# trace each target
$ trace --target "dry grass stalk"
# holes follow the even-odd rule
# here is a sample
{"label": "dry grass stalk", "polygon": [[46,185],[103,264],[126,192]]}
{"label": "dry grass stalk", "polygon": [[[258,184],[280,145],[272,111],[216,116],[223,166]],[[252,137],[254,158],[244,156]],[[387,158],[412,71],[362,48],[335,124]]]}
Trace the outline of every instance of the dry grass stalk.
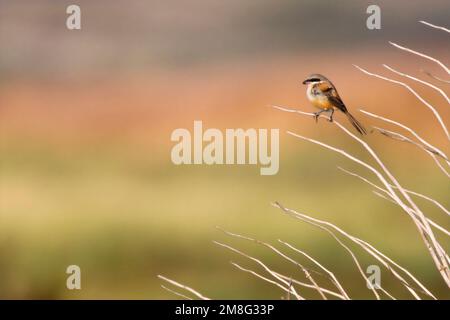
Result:
{"label": "dry grass stalk", "polygon": [[[437,165],[440,170],[449,178],[450,178],[450,174],[442,165],[439,160],[436,156],[442,157],[439,153],[432,149],[431,149],[425,145],[421,144],[410,139],[398,133],[392,131],[377,127],[373,126],[372,128],[373,128],[385,136],[393,139],[396,140],[409,143],[419,147],[419,148],[423,149],[426,153],[430,155]],[[443,158],[447,163],[448,165],[450,160]]]}
{"label": "dry grass stalk", "polygon": [[447,74],[450,74],[450,71],[448,67],[440,61],[439,60],[432,57],[424,54],[405,47],[399,45],[393,42],[390,42],[388,43],[399,49],[416,55],[424,58],[434,62],[437,64],[447,72]]}
{"label": "dry grass stalk", "polygon": [[341,284],[336,277],[330,270],[326,268],[316,260],[304,252],[294,247],[288,243],[283,241],[279,239],[278,241],[288,247],[297,252],[302,254],[303,255],[324,271],[329,275],[331,281],[341,293],[343,297],[348,300],[349,299],[350,299],[348,295]]}
{"label": "dry grass stalk", "polygon": [[450,100],[446,93],[441,89],[430,83],[412,76],[405,73],[400,72],[389,66],[385,64],[383,64],[384,67],[389,70],[396,74],[407,78],[411,80],[413,80],[429,87],[432,88],[441,94],[447,102],[448,103],[450,104]]}
{"label": "dry grass stalk", "polygon": [[[416,292],[416,290],[423,292],[429,296],[435,298],[427,288],[422,284],[406,269],[399,265],[366,242],[349,234],[333,224],[328,222],[313,218],[312,217],[294,210],[286,208],[279,203],[274,203],[273,205],[291,216],[327,231],[335,239],[339,239],[338,243],[343,243],[330,229],[334,230],[346,238],[358,245],[376,259],[392,273],[406,288],[416,299],[421,299]],[[420,289],[416,289],[397,272],[394,267],[404,272]]]}
{"label": "dry grass stalk", "polygon": [[231,251],[247,258],[255,262],[265,269],[266,273],[267,272],[280,282],[284,284],[286,286],[284,287],[280,285],[287,293],[292,294],[298,299],[296,300],[306,300],[301,296],[299,295],[290,281],[287,281],[281,277],[275,272],[265,265],[262,261],[243,252],[228,245],[215,241],[212,242]]}
{"label": "dry grass stalk", "polygon": [[[252,270],[245,268],[234,262],[231,262],[231,264],[240,270],[251,274],[264,281],[275,285],[280,288],[287,293],[287,296],[290,297],[290,290],[289,290],[277,282],[270,279]],[[290,282],[290,288],[294,282],[300,286],[307,288],[316,289],[314,285],[308,284],[297,280],[291,277],[289,277],[273,271],[276,275]],[[348,300],[345,297],[331,290],[325,288],[321,288],[322,292],[334,297],[344,300]]]}
{"label": "dry grass stalk", "polygon": [[[450,272],[445,254],[438,243],[430,226],[423,213],[412,200],[396,179],[379,158],[373,150],[367,143],[356,136],[338,122],[332,122],[348,135],[361,144],[378,164],[391,182],[390,183],[386,179],[381,173],[372,166],[353,156],[341,149],[333,147],[325,143],[296,134],[292,132],[288,131],[289,134],[301,139],[314,143],[343,155],[373,172],[379,179],[394,199],[413,220],[420,232],[419,232],[436,266],[446,283],[450,288]],[[273,107],[280,110],[292,112],[303,115],[313,116],[315,114],[281,107]],[[408,205],[402,201],[391,186],[391,183],[396,187],[400,194],[406,201]],[[416,214],[412,214],[410,209],[413,209]]]}
{"label": "dry grass stalk", "polygon": [[380,133],[387,137],[391,138],[395,140],[406,142],[414,145],[417,146],[425,151],[434,155],[438,156],[443,159],[448,163],[450,163],[448,159],[443,156],[439,152],[432,148],[428,147],[428,146],[417,142],[399,133],[385,129],[379,127],[373,126],[372,127]]}
{"label": "dry grass stalk", "polygon": [[[426,200],[434,204],[445,213],[450,216],[450,212],[441,204],[437,201],[429,197],[419,193],[409,190],[405,189],[406,192]],[[386,194],[388,194],[388,191],[380,187],[374,183],[363,177],[353,172],[347,170],[340,167],[338,167],[340,170],[350,175],[354,176],[358,178]],[[391,187],[395,188],[395,187],[391,185]]]}
{"label": "dry grass stalk", "polygon": [[370,112],[364,110],[360,110],[360,112],[364,113],[364,114],[374,118],[379,119],[386,122],[397,126],[409,132],[410,133],[425,146],[432,152],[439,155],[442,158],[450,165],[450,161],[448,156],[441,150],[434,146],[423,138],[413,130],[405,125],[396,121],[380,116]]}
{"label": "dry grass stalk", "polygon": [[[349,300],[351,299],[347,296],[345,296],[336,292],[322,287],[321,290],[325,293],[331,296],[338,298],[342,300]],[[304,287],[314,289],[314,286],[310,284],[305,283],[297,280],[295,278],[286,276],[281,274],[277,274],[281,277],[287,280],[293,281],[292,282]]]}
{"label": "dry grass stalk", "polygon": [[314,279],[311,275],[309,271],[301,264],[283,253],[273,246],[267,243],[255,239],[250,237],[237,234],[224,230],[218,227],[215,227],[219,230],[230,236],[250,241],[268,248],[280,256],[297,266],[303,271],[306,277],[311,283],[317,291],[321,297],[325,300],[327,300],[326,296],[322,293],[322,288],[319,287]]}
{"label": "dry grass stalk", "polygon": [[450,84],[450,80],[446,80],[436,76],[431,73],[430,72],[423,69],[421,69],[421,72],[425,73],[425,74],[434,79],[441,82],[445,83]]}
{"label": "dry grass stalk", "polygon": [[[388,123],[396,125],[412,134],[420,143],[414,141],[404,136],[394,132],[383,129],[381,130],[384,135],[397,140],[411,143],[422,148],[423,149],[428,152],[435,162],[438,167],[446,176],[450,178],[450,174],[436,157],[437,156],[444,160],[447,166],[450,167],[450,161],[447,155],[443,151],[432,145],[420,136],[413,130],[405,125],[393,120],[371,113],[364,110],[359,110],[364,114],[374,118],[382,120]],[[380,128],[374,127],[376,129],[380,130]]]}
{"label": "dry grass stalk", "polygon": [[[326,227],[320,224],[315,222],[314,219],[308,219],[301,215],[297,215],[296,217],[329,233],[345,250],[349,253],[362,277],[365,281],[365,283],[369,283],[369,280],[366,275],[363,269],[362,268],[360,263],[356,256],[350,248],[335,235],[336,234]],[[278,203],[274,203],[273,205],[281,209],[285,212],[289,213],[290,211],[291,210],[285,208],[281,205]],[[380,297],[378,293],[374,287],[370,287],[377,300],[380,300]]]}
{"label": "dry grass stalk", "polygon": [[[448,236],[450,236],[450,232],[443,227],[436,223],[432,220],[429,218],[427,218],[428,221],[430,225],[434,227]],[[373,192],[378,196],[394,204],[397,204],[394,200],[389,197],[389,195],[384,192],[381,193],[374,190]],[[387,191],[381,188],[380,188],[380,191]],[[412,213],[414,213],[413,210]]]}
{"label": "dry grass stalk", "polygon": [[400,85],[404,87],[408,90],[420,101],[431,110],[434,115],[438,121],[444,132],[448,140],[450,140],[450,135],[448,130],[445,124],[440,115],[434,107],[421,96],[413,89],[410,86],[403,82],[399,81],[383,76],[373,73],[370,72],[356,65],[354,65],[355,67],[361,71],[366,74],[386,81]]}
{"label": "dry grass stalk", "polygon": [[163,285],[161,285],[161,288],[165,289],[167,291],[184,299],[189,300],[193,300],[193,299],[183,294],[178,292]]}
{"label": "dry grass stalk", "polygon": [[422,20],[419,21],[419,22],[425,25],[429,26],[433,28],[442,30],[448,33],[450,33],[450,30],[444,27],[435,25]]}
{"label": "dry grass stalk", "polygon": [[[195,290],[189,287],[179,283],[175,281],[165,277],[161,275],[158,275],[158,278],[165,281],[170,284],[185,290],[193,294],[202,300],[210,300],[209,298],[201,294]],[[177,295],[184,296],[184,295],[177,292],[176,293]],[[169,289],[170,292],[174,292],[174,290]],[[164,287],[163,287],[163,288],[167,289]]]}
{"label": "dry grass stalk", "polygon": [[[234,262],[230,262],[232,265],[241,270],[245,272],[247,272],[261,279],[266,282],[273,284],[280,288],[287,293],[287,296],[290,297],[290,294],[292,285],[290,283],[289,288],[286,288],[282,285],[277,282],[270,279],[261,275],[258,273],[252,270],[245,268]],[[282,278],[287,279],[283,275],[276,273],[275,274]],[[290,280],[289,277],[288,280]]]}
{"label": "dry grass stalk", "polygon": [[[348,174],[356,177],[370,185],[381,192],[381,193],[374,191],[375,194],[395,204],[397,204],[394,199],[393,200],[388,191],[379,186],[365,178],[353,172],[344,169],[340,167],[338,167],[339,169]],[[427,218],[428,222],[437,229],[449,236],[450,236],[450,231],[447,230],[429,218]],[[411,192],[405,189],[408,193],[412,194]],[[410,211],[414,214],[416,213],[412,210]],[[433,202],[435,200],[431,199],[429,199]],[[435,202],[439,204],[437,201]]]}

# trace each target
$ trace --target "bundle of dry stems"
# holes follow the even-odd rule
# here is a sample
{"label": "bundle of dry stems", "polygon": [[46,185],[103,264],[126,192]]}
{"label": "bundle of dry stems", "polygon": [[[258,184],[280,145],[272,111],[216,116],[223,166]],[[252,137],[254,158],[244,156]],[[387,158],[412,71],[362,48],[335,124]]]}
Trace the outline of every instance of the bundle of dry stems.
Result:
{"label": "bundle of dry stems", "polygon": [[[413,199],[420,198],[433,204],[445,215],[450,218],[450,211],[437,201],[430,197],[404,188],[386,166],[372,147],[365,141],[347,129],[337,121],[332,121],[336,127],[355,142],[362,146],[377,166],[373,166],[344,150],[290,131],[286,133],[300,139],[315,144],[339,154],[367,169],[378,182],[373,182],[368,177],[340,168],[344,172],[359,179],[373,187],[375,194],[399,206],[402,212],[408,215],[416,227],[417,231],[442,279],[450,290],[450,257],[436,237],[435,232],[442,232],[444,240],[450,237],[449,231],[426,216]],[[308,268],[271,244],[220,229],[229,236],[252,242],[267,248],[299,268],[305,276],[305,282],[293,278],[279,273],[269,268],[264,262],[229,245],[215,241],[218,246],[225,248],[256,263],[265,271],[265,275],[244,267],[232,261],[233,266],[279,288],[285,292],[286,297],[301,300],[305,299],[301,294],[301,288],[308,288],[316,291],[323,300],[330,298],[347,300],[355,297],[350,297],[344,286],[337,278],[334,273],[307,253],[282,240],[278,240],[280,246],[302,256],[315,266],[315,271]],[[347,243],[349,242],[365,251],[391,274],[410,294],[413,299],[436,299],[432,292],[408,270],[367,242],[348,233],[332,223],[320,220],[306,214],[284,207],[279,201],[271,204],[286,214],[316,227],[332,236],[336,241],[350,256],[364,281],[369,282],[358,257]],[[374,126],[374,130],[391,139],[412,144],[430,156],[444,176],[450,179],[450,160],[446,153],[422,137],[411,128],[397,121],[363,110],[359,110],[366,116],[397,127],[408,135]],[[365,74],[404,87],[422,104],[429,109],[449,142],[450,138],[449,132],[437,109],[405,82],[392,79],[388,77],[373,73],[355,65],[355,67]],[[163,288],[185,299],[210,299],[195,290],[159,274],[160,279],[171,285],[173,289],[163,286]],[[401,77],[421,84],[438,92],[450,107],[450,99],[442,89],[429,82],[404,73],[384,64],[384,68]],[[450,69],[439,60],[395,43],[389,42],[395,48],[431,61],[443,69],[446,75],[450,75]],[[376,299],[388,298],[395,299],[393,295],[381,286],[369,286]],[[313,117],[315,114],[279,106],[273,106],[275,109],[303,116]],[[332,288],[326,288],[314,279],[317,275],[326,276]],[[424,21],[418,21],[427,26],[450,34],[450,30]],[[443,84],[449,84],[449,81],[422,70],[426,75]],[[186,294],[176,291],[180,289],[185,290]]]}

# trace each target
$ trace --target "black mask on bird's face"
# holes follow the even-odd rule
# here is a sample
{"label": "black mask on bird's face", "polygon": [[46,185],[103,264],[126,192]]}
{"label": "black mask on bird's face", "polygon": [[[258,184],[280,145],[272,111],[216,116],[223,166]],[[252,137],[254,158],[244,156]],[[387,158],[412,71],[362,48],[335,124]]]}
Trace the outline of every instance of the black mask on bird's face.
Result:
{"label": "black mask on bird's face", "polygon": [[305,84],[314,83],[316,82],[325,81],[328,79],[322,75],[318,74],[312,74],[306,79],[301,83]]}

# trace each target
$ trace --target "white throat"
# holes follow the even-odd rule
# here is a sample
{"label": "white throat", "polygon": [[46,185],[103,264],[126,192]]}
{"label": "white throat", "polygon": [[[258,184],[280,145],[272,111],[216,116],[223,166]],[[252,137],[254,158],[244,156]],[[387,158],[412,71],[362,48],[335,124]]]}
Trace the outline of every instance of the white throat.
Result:
{"label": "white throat", "polygon": [[307,98],[311,101],[315,100],[316,98],[314,94],[314,88],[313,88],[315,84],[313,83],[309,83],[307,89]]}

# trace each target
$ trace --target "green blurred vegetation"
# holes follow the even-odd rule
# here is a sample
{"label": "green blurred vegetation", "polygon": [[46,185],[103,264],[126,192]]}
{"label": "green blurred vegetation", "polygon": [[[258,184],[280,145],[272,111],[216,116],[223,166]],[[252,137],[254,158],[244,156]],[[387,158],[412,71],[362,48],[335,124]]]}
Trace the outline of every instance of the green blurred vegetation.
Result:
{"label": "green blurred vegetation", "polygon": [[[370,188],[336,169],[336,164],[356,171],[361,170],[333,153],[308,145],[289,151],[282,145],[280,171],[277,176],[262,177],[255,166],[174,166],[162,152],[138,153],[123,147],[57,148],[16,143],[3,145],[1,154],[0,298],[135,298],[140,299],[175,298],[162,289],[156,275],[161,274],[189,285],[214,298],[279,298],[283,295],[278,289],[234,268],[229,261],[258,270],[256,265],[213,244],[213,238],[230,244],[260,258],[279,272],[303,279],[303,273],[263,248],[230,238],[216,230],[215,226],[275,243],[277,239],[283,239],[306,251],[335,271],[351,294],[360,298],[371,298],[349,256],[329,235],[282,214],[278,209],[271,207],[270,202],[277,200],[289,207],[335,223],[349,232],[370,242],[412,271],[435,292],[444,296],[448,293],[410,221],[398,208],[373,195]],[[82,291],[70,291],[65,288],[65,268],[71,264],[80,265],[82,272]],[[449,206],[444,182],[426,190]],[[408,297],[405,291],[391,281],[389,273],[384,270],[382,284],[403,297]],[[432,211],[438,222],[441,214],[430,206],[423,204]],[[301,292],[308,297],[317,298],[315,291]],[[420,182],[422,178],[409,175],[411,183]],[[364,266],[374,262],[366,257],[361,259]],[[436,182],[442,180],[436,175],[428,178]],[[402,165],[396,165],[394,170],[403,171]]]}

